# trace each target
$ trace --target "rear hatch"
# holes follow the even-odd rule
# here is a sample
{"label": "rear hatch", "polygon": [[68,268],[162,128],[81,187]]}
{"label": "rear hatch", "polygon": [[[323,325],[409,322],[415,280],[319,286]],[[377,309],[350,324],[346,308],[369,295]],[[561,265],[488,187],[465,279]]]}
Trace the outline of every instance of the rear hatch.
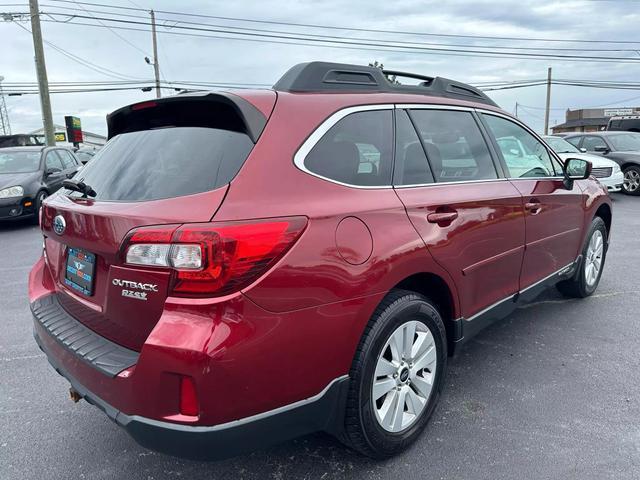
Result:
{"label": "rear hatch", "polygon": [[148,226],[159,226],[158,231],[171,231],[184,223],[209,222],[222,203],[230,182],[246,160],[266,123],[266,116],[249,102],[235,95],[223,94],[184,95],[128,106],[108,116],[109,142],[74,179],[83,182],[95,191],[95,197],[85,197],[79,192],[63,189],[49,198],[42,210],[42,228],[45,238],[46,261],[56,283],[60,302],[71,315],[102,336],[131,349],[139,350],[161,315],[168,292],[171,273],[167,270],[124,265],[123,246],[140,227],[148,235],[155,231]]}

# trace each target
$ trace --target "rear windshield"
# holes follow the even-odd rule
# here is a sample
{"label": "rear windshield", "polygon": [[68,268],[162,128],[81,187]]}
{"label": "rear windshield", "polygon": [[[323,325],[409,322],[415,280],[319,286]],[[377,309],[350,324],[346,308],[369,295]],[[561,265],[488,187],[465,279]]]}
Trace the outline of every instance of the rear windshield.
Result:
{"label": "rear windshield", "polygon": [[122,201],[142,201],[176,197],[209,191],[229,183],[237,173],[254,145],[246,134],[214,128],[192,127],[171,127],[125,133],[116,136],[101,149],[77,176],[96,191],[98,200]]}

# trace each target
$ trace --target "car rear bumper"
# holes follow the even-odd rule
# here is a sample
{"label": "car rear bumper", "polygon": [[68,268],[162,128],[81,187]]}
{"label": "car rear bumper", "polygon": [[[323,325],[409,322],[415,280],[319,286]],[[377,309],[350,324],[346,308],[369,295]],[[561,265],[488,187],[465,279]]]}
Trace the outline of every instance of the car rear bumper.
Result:
{"label": "car rear bumper", "polygon": [[338,377],[316,396],[271,411],[223,424],[212,426],[192,426],[151,419],[136,415],[129,415],[119,410],[88,389],[71,374],[57,359],[58,355],[50,349],[40,330],[36,328],[34,332],[34,338],[54,369],[70,383],[72,389],[81,397],[104,412],[111,420],[124,429],[142,446],[166,454],[201,460],[220,460],[258,449],[263,448],[316,431],[339,432],[342,425],[348,387],[348,376]]}
{"label": "car rear bumper", "polygon": [[[143,445],[161,452],[192,458],[220,459],[319,430],[338,433],[341,428],[349,370],[361,326],[355,322],[360,310],[374,308],[380,299],[376,296],[283,313],[268,312],[241,295],[212,306],[185,302],[172,308],[169,299],[164,313],[140,351],[129,350],[102,337],[71,316],[57,300],[60,295],[42,257],[29,274],[29,293],[34,320],[34,337],[53,367],[68,380],[79,395],[98,407]],[[180,376],[189,376],[195,381],[200,407],[197,417],[180,414]],[[128,321],[137,321],[134,314]]]}

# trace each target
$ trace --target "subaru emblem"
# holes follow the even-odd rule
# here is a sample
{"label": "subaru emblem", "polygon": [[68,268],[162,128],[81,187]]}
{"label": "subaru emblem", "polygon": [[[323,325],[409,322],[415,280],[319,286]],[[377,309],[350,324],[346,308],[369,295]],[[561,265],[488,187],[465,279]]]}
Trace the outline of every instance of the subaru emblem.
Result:
{"label": "subaru emblem", "polygon": [[64,217],[60,215],[58,215],[54,218],[53,223],[53,228],[54,232],[58,235],[62,235],[64,232],[66,227],[66,223]]}

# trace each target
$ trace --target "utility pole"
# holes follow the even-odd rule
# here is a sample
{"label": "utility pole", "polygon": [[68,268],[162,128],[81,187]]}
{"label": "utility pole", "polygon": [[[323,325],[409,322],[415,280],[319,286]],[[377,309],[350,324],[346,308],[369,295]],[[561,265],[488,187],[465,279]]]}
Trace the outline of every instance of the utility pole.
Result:
{"label": "utility pole", "polygon": [[2,89],[2,82],[4,79],[4,77],[0,75],[0,134],[5,135],[11,135],[11,130],[8,113],[6,107],[5,98],[4,93]]}
{"label": "utility pole", "polygon": [[160,83],[159,70],[158,56],[157,51],[157,42],[156,29],[155,14],[153,10],[150,11],[152,28],[153,52],[153,62],[155,77],[155,81],[156,97],[159,98],[161,97]]}
{"label": "utility pole", "polygon": [[548,69],[547,85],[546,100],[545,116],[544,123],[544,135],[548,135],[549,120],[550,114],[551,87],[552,69],[550,66]]}
{"label": "utility pole", "polygon": [[55,146],[55,138],[48,84],[40,22],[38,0],[29,0],[31,23],[34,48],[37,78],[38,82],[43,123],[46,142],[48,146]]}

